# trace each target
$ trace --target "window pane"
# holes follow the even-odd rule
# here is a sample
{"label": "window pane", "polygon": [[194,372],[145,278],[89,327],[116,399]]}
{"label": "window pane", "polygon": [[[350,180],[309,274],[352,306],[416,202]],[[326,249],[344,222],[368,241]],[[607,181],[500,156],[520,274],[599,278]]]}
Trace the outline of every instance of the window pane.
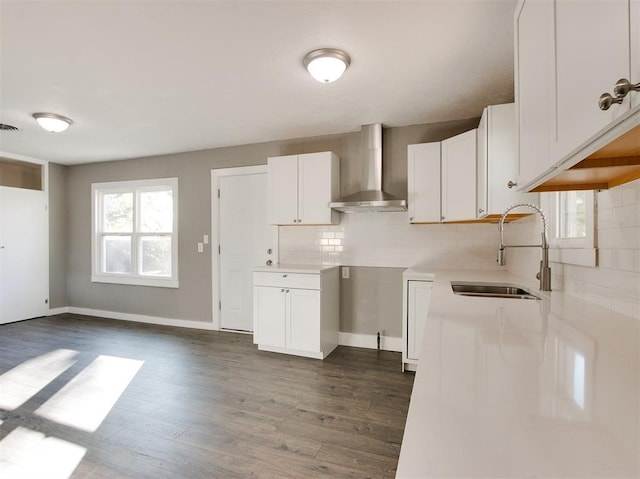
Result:
{"label": "window pane", "polygon": [[140,256],[141,260],[141,274],[153,276],[171,276],[171,237],[165,236],[145,236],[140,239],[141,243],[140,246],[141,252]]}
{"label": "window pane", "polygon": [[131,236],[103,236],[103,250],[104,260],[103,262],[104,272],[109,273],[131,273]]}
{"label": "window pane", "polygon": [[586,237],[586,191],[566,191],[558,193],[558,207],[557,216],[558,220],[557,231],[557,238],[582,238]]}
{"label": "window pane", "polygon": [[148,191],[140,193],[140,232],[172,232],[173,228],[173,202],[171,190],[161,190],[159,191]]}
{"label": "window pane", "polygon": [[103,223],[102,227],[104,232],[133,232],[133,193],[110,193],[103,195]]}

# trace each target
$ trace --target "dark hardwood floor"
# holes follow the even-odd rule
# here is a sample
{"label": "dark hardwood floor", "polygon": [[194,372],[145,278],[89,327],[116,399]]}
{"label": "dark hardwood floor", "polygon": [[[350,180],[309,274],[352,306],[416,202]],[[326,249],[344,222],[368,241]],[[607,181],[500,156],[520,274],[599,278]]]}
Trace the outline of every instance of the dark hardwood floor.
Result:
{"label": "dark hardwood floor", "polygon": [[[75,363],[15,410],[0,410],[0,458],[12,452],[6,436],[17,430],[38,432],[43,437],[54,437],[87,449],[72,478],[329,478],[394,478],[414,375],[400,373],[401,354],[340,346],[324,361],[257,351],[248,335],[156,326],[65,314],[0,326],[0,373],[4,373],[31,359],[62,348],[78,352]],[[95,432],[84,431],[43,417],[35,411],[101,355],[145,361]],[[73,391],[82,394],[82,384]]]}

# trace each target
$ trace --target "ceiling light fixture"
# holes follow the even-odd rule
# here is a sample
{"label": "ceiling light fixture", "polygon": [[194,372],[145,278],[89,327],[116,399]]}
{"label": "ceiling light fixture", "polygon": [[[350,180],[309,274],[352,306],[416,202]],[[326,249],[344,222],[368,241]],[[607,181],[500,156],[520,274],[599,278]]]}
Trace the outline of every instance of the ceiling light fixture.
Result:
{"label": "ceiling light fixture", "polygon": [[340,78],[349,65],[351,60],[348,54],[341,50],[332,48],[323,48],[312,51],[305,55],[303,62],[304,66],[317,81],[324,83],[332,82]]}
{"label": "ceiling light fixture", "polygon": [[66,117],[52,113],[46,113],[42,112],[40,113],[35,113],[32,115],[41,127],[47,131],[50,132],[56,133],[65,131],[73,122],[72,120]]}

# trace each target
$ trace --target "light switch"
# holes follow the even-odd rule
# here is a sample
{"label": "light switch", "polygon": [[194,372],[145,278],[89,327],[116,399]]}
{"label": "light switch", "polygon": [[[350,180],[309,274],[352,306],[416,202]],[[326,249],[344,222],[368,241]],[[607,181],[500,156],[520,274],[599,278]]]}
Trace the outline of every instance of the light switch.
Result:
{"label": "light switch", "polygon": [[203,243],[205,244],[209,244],[209,239],[208,235],[203,235]]}
{"label": "light switch", "polygon": [[197,250],[200,254],[201,253],[204,251],[204,247],[203,243],[199,242],[197,245]]}
{"label": "light switch", "polygon": [[341,268],[342,274],[342,278],[344,279],[348,279],[350,278],[350,274],[349,267],[344,266],[342,267]]}

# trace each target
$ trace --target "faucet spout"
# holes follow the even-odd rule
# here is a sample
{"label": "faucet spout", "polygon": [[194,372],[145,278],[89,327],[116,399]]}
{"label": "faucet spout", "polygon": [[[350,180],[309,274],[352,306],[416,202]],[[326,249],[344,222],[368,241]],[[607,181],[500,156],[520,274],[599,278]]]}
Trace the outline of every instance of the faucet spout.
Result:
{"label": "faucet spout", "polygon": [[[549,247],[547,237],[547,222],[545,214],[538,206],[527,203],[521,203],[510,206],[502,215],[499,221],[499,234],[500,244],[497,257],[497,263],[501,266],[506,265],[506,260],[505,249],[517,247],[540,247],[542,252],[542,257],[540,263],[540,270],[536,276],[540,282],[540,291],[551,291],[551,270],[549,266],[548,251]],[[541,244],[537,245],[506,245],[504,242],[504,223],[508,213],[512,210],[519,207],[525,207],[535,210],[541,217],[542,221]]]}

